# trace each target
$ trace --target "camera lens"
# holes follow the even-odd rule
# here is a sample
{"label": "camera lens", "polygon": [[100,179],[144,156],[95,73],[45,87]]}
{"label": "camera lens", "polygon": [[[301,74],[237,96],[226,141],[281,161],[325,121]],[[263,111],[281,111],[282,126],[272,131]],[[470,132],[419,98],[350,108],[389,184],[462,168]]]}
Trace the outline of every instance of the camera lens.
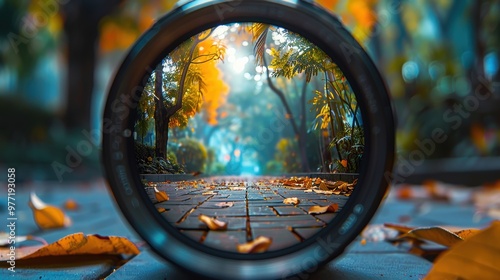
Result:
{"label": "camera lens", "polygon": [[334,16],[314,5],[303,1],[192,1],[164,16],[135,43],[118,70],[107,100],[103,122],[103,157],[108,181],[116,200],[127,220],[156,253],[182,268],[206,277],[221,279],[267,279],[286,278],[301,273],[311,273],[321,265],[337,257],[367,224],[385,195],[391,175],[394,149],[393,119],[389,97],[382,78],[366,53]]}

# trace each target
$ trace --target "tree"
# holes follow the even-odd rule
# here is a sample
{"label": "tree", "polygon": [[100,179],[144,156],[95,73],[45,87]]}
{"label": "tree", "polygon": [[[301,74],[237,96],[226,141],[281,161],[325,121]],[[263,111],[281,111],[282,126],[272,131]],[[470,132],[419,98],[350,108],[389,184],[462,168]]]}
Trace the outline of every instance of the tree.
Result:
{"label": "tree", "polygon": [[[216,76],[220,74],[216,64],[224,58],[224,46],[211,39],[212,29],[194,36],[179,46],[157,66],[145,88],[139,105],[140,115],[151,116],[151,103],[148,99],[154,98],[154,119],[156,139],[155,144],[155,149],[157,157],[164,157],[167,153],[168,134],[169,128],[186,127],[190,119],[200,112],[203,106],[207,109],[207,118],[211,118],[213,123],[217,109],[223,102],[229,88]],[[154,83],[154,93],[150,91]]]}

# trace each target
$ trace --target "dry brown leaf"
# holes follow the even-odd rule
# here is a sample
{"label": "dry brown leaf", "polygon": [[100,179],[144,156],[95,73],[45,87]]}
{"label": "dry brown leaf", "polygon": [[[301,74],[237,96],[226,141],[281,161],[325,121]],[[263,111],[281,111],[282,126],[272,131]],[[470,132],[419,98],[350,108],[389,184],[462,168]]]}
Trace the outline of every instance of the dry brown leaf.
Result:
{"label": "dry brown leaf", "polygon": [[329,189],[325,182],[321,181],[319,185],[319,187],[321,190],[328,191]]}
{"label": "dry brown leaf", "polygon": [[400,238],[414,238],[425,241],[430,241],[449,247],[464,240],[461,237],[454,233],[444,228],[440,227],[423,227],[417,228],[412,230],[407,233],[400,236]]}
{"label": "dry brown leaf", "polygon": [[[16,259],[28,259],[52,256],[81,255],[112,254],[139,254],[139,250],[136,245],[126,238],[114,236],[86,235],[82,233],[75,233],[62,238],[55,242],[48,245],[38,246],[20,247],[16,249]],[[4,249],[0,249],[0,261],[4,261],[8,259],[8,248]]]}
{"label": "dry brown leaf", "polygon": [[155,197],[157,201],[157,202],[161,202],[168,201],[169,200],[169,196],[167,195],[165,191],[159,191],[155,185],[154,189],[155,193]]}
{"label": "dry brown leaf", "polygon": [[333,191],[329,190],[328,191],[322,190],[313,189],[314,192],[318,194],[322,194],[329,195],[333,194]]}
{"label": "dry brown leaf", "polygon": [[464,240],[465,240],[473,236],[481,231],[480,229],[462,229],[464,230],[454,231],[455,234]]}
{"label": "dry brown leaf", "polygon": [[317,206],[311,206],[308,211],[308,214],[316,214],[331,213],[335,213],[338,209],[339,208],[337,203],[333,203],[327,206],[321,206],[315,205]]}
{"label": "dry brown leaf", "polygon": [[407,233],[412,230],[416,228],[415,227],[411,227],[403,225],[387,223],[384,223],[384,227],[385,227],[396,230],[397,231],[401,234],[403,234]]}
{"label": "dry brown leaf", "polygon": [[436,261],[433,267],[425,279],[429,280],[440,279],[497,279],[500,274],[500,267],[497,262],[500,258],[500,231],[500,221],[494,221],[491,226],[483,230],[464,241],[457,244],[448,251],[442,254]]}
{"label": "dry brown leaf", "polygon": [[209,229],[212,230],[226,230],[229,223],[218,220],[216,218],[210,217],[202,214],[200,215],[199,215],[198,219],[208,226]]}
{"label": "dry brown leaf", "polygon": [[216,204],[215,205],[215,206],[223,208],[233,207],[234,206],[234,202],[220,202]]}
{"label": "dry brown leaf", "polygon": [[74,211],[78,209],[79,208],[79,204],[75,201],[73,199],[70,199],[66,200],[63,207],[65,207],[63,208],[70,211]]}
{"label": "dry brown leaf", "polygon": [[304,190],[304,193],[311,193],[314,191],[312,189],[311,189]]}
{"label": "dry brown leaf", "polygon": [[284,199],[283,203],[286,204],[292,204],[296,205],[299,204],[299,199],[296,197],[290,197],[292,198],[288,198]]}
{"label": "dry brown leaf", "polygon": [[41,229],[52,229],[57,228],[66,227],[71,225],[71,219],[59,208],[55,206],[45,204],[35,193],[31,193],[30,198],[29,205],[33,212],[33,216],[36,223]]}
{"label": "dry brown leaf", "polygon": [[253,240],[253,241],[242,244],[237,244],[237,249],[239,253],[261,253],[267,251],[270,246],[272,242],[272,239],[267,237],[261,236],[260,236]]}

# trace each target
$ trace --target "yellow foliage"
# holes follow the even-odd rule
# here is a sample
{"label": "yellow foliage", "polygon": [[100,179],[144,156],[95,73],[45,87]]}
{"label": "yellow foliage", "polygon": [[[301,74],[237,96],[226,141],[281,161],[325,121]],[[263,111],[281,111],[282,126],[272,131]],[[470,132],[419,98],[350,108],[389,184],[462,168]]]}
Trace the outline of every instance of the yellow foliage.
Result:
{"label": "yellow foliage", "polygon": [[[209,124],[213,125],[217,124],[218,108],[225,103],[230,87],[223,81],[223,74],[218,65],[219,60],[215,57],[212,59],[200,64],[195,65],[200,71],[205,83],[205,88],[203,91],[203,100],[204,98],[203,108],[206,114],[206,119]],[[215,53],[222,48],[211,38],[210,38],[199,43],[199,53],[200,59],[207,58],[203,55],[207,55],[210,59],[210,54]]]}

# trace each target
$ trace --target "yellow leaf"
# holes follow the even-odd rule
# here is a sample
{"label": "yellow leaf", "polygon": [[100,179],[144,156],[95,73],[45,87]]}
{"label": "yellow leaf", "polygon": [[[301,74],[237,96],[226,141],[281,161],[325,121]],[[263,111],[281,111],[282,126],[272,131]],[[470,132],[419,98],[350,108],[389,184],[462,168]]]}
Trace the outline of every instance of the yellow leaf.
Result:
{"label": "yellow leaf", "polygon": [[260,236],[253,240],[253,241],[242,244],[238,244],[237,247],[238,252],[243,253],[261,253],[267,251],[272,242],[272,239],[267,237],[261,236]]}
{"label": "yellow leaf", "polygon": [[460,236],[448,230],[441,227],[425,227],[427,228],[421,227],[423,228],[417,228],[412,230],[407,233],[402,235],[401,238],[407,237],[430,241],[449,247],[463,240]]}
{"label": "yellow leaf", "polygon": [[[136,245],[126,238],[114,236],[85,235],[82,233],[75,233],[62,238],[55,242],[48,245],[40,246],[34,246],[17,248],[16,259],[28,259],[52,256],[83,255],[110,254],[139,254],[140,252]],[[0,260],[3,261],[9,259],[5,249],[0,249]]]}
{"label": "yellow leaf", "polygon": [[157,211],[160,213],[164,213],[162,212],[168,211],[164,208],[161,207],[157,208]]}
{"label": "yellow leaf", "polygon": [[311,206],[308,211],[308,214],[321,214],[329,212],[331,213],[335,213],[338,209],[338,205],[337,203],[333,203],[327,206],[321,206],[315,205],[317,206]]}
{"label": "yellow leaf", "polygon": [[292,198],[288,198],[284,199],[283,203],[286,204],[295,204],[293,205],[299,204],[299,199],[296,197],[290,197]]}
{"label": "yellow leaf", "polygon": [[500,274],[500,267],[497,262],[500,258],[500,222],[495,220],[492,225],[464,241],[456,245],[448,251],[442,254],[436,261],[433,267],[425,279],[431,280],[438,279],[462,279],[466,280],[471,279],[497,279]]}
{"label": "yellow leaf", "polygon": [[18,244],[25,241],[31,240],[39,242],[45,245],[49,244],[42,238],[30,235],[23,236],[15,235],[17,236],[10,235],[6,232],[0,232],[0,246],[5,246],[10,247],[11,243],[13,243],[14,242],[10,240],[15,240],[15,244]]}
{"label": "yellow leaf", "polygon": [[163,191],[159,191],[155,186],[154,188],[155,193],[155,197],[157,201],[157,202],[161,202],[168,201],[169,200],[169,196]]}
{"label": "yellow leaf", "polygon": [[204,215],[200,214],[202,215],[199,215],[198,219],[208,226],[209,229],[212,230],[226,230],[228,225],[227,222],[224,222],[208,216]]}
{"label": "yellow leaf", "polygon": [[33,216],[36,223],[41,229],[50,229],[57,228],[66,227],[71,225],[71,219],[59,208],[55,206],[45,204],[35,193],[31,193],[30,198],[29,205],[33,212]]}

